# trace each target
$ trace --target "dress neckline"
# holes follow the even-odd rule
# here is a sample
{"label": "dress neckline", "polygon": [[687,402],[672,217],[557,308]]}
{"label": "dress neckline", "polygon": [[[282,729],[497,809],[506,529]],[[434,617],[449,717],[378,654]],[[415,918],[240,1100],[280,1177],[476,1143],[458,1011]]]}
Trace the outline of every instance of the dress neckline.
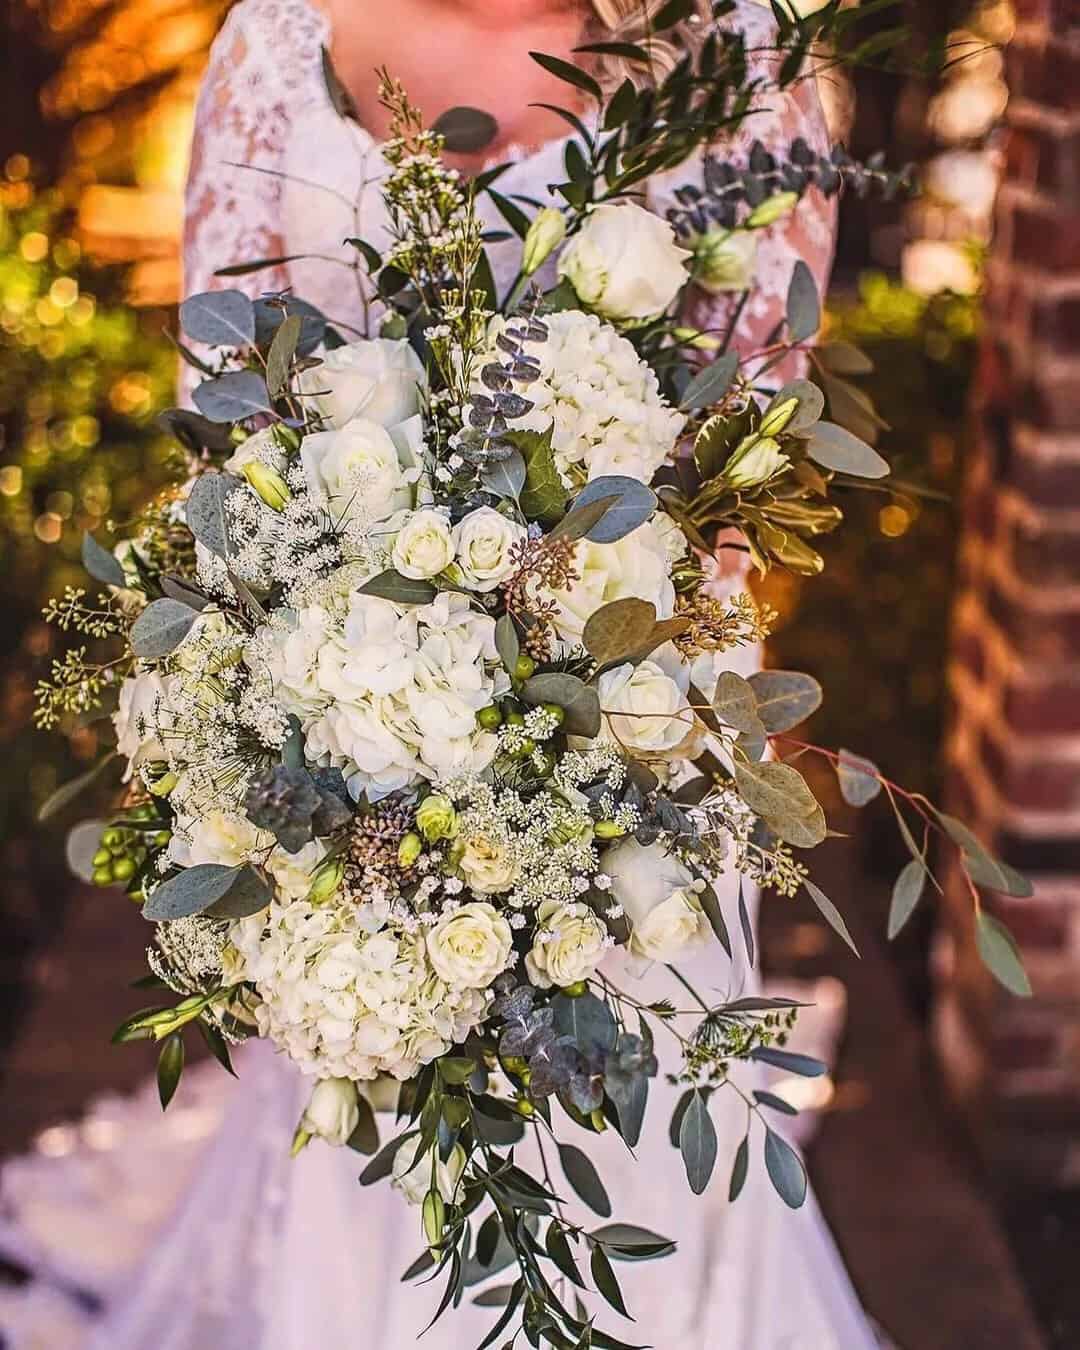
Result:
{"label": "dress neckline", "polygon": [[[574,135],[569,132],[560,136],[553,136],[533,146],[529,146],[518,142],[509,142],[499,154],[488,156],[472,172],[459,171],[462,178],[468,180],[484,174],[501,165],[517,165],[539,159],[557,150],[561,153]],[[311,17],[316,27],[320,47],[330,54],[333,40],[333,25],[330,15],[313,0],[297,0],[298,5]],[[380,153],[385,142],[377,137],[363,122],[356,118],[348,120],[357,133],[371,148]],[[597,129],[597,115],[595,110],[587,110],[579,116],[583,124],[591,133]],[[315,64],[321,88],[328,106],[331,102],[322,75],[321,49],[320,58]]]}

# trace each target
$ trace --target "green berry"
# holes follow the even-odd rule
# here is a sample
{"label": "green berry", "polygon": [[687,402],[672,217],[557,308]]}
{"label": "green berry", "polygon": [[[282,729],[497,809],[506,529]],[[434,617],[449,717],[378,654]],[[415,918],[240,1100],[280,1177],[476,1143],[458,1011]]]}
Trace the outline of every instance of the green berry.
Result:
{"label": "green berry", "polygon": [[112,864],[112,876],[116,881],[125,882],[133,877],[137,869],[135,861],[130,857],[121,857]]}
{"label": "green berry", "polygon": [[106,849],[99,849],[94,855],[92,859],[92,865],[95,869],[107,867],[111,862],[111,853]]}
{"label": "green berry", "polygon": [[124,838],[123,832],[119,829],[115,827],[110,827],[104,831],[101,837],[101,843],[103,847],[110,849],[123,844]]}
{"label": "green berry", "polygon": [[153,836],[153,842],[156,847],[164,847],[168,845],[172,836],[170,831],[166,829],[158,832]]}
{"label": "green berry", "polygon": [[588,991],[588,986],[586,981],[576,981],[570,985],[563,987],[561,991],[566,997],[573,998],[577,998],[582,996]]}
{"label": "green berry", "polygon": [[514,675],[517,680],[522,681],[528,680],[534,674],[536,667],[535,659],[523,653],[519,655],[515,665]]}
{"label": "green berry", "polygon": [[541,705],[543,711],[553,718],[557,726],[561,726],[566,718],[565,709],[561,706],[557,704],[548,702]]}
{"label": "green berry", "polygon": [[114,879],[112,867],[94,867],[92,874],[92,883],[97,886],[102,887],[107,887],[113,884]]}
{"label": "green berry", "polygon": [[502,723],[502,713],[498,705],[492,704],[479,710],[476,716],[479,726],[486,730],[496,730]]}
{"label": "green berry", "polygon": [[513,705],[509,705],[505,710],[504,715],[504,719],[507,725],[522,726],[525,724],[525,717],[522,711],[517,707]]}
{"label": "green berry", "polygon": [[533,738],[527,736],[522,740],[520,744],[513,752],[513,757],[518,760],[524,760],[529,758],[536,749],[536,743]]}

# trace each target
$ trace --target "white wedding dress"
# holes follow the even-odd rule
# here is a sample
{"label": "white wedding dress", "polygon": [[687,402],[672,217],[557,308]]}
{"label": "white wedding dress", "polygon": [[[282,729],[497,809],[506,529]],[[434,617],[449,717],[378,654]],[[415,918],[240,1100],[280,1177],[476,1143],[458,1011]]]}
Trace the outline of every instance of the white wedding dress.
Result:
{"label": "white wedding dress", "polygon": [[[384,1183],[359,1187],[360,1155],[316,1142],[292,1162],[288,1145],[311,1086],[286,1059],[261,1041],[237,1052],[238,1083],[212,1064],[190,1070],[164,1118],[150,1086],[134,1099],[104,1098],[80,1125],[46,1132],[36,1154],[7,1163],[0,1186],[0,1252],[39,1276],[21,1290],[0,1291],[0,1330],[12,1350],[406,1350],[430,1318],[442,1285],[401,1284],[400,1275],[422,1250],[418,1213]],[[325,19],[303,0],[240,0],[217,41],[199,104],[186,227],[186,292],[237,283],[253,294],[289,286],[333,319],[362,329],[366,314],[354,273],[325,257],[349,258],[341,240],[355,234],[380,247],[387,239],[378,194],[370,188],[384,170],[378,146],[363,130],[336,117],[325,94],[319,50],[330,42]],[[663,1080],[679,1063],[660,1039],[661,1065],[635,1160],[611,1130],[591,1146],[617,1218],[679,1239],[678,1252],[667,1259],[618,1267],[633,1324],[591,1296],[600,1326],[627,1341],[673,1350],[868,1350],[877,1345],[812,1196],[799,1212],[787,1209],[765,1177],[760,1123],[753,1124],[750,1178],[735,1205],[726,1198],[731,1160],[747,1126],[746,1109],[734,1093],[719,1092],[711,1105],[721,1143],[717,1172],[705,1196],[693,1198],[667,1128],[678,1090]],[[744,349],[753,346],[778,318],[795,258],[805,257],[825,281],[835,227],[830,207],[808,199],[789,221],[768,231],[759,258],[759,288],[735,330]],[[825,133],[812,84],[749,122],[731,152],[738,156],[754,138],[782,147],[800,134],[820,149]],[[499,190],[544,201],[561,174],[562,142],[514,155]],[[499,1315],[467,1299],[423,1337],[428,1350],[471,1350]],[[757,978],[737,952],[733,967],[716,947],[687,971],[698,989],[722,997],[753,992]],[[214,269],[232,263],[315,252],[325,258],[278,265],[235,281],[214,279]],[[688,997],[663,968],[655,967],[633,990],[646,1001],[665,996],[684,1009]],[[749,31],[748,49],[769,45],[771,17],[754,3],[741,3],[732,21]],[[492,245],[493,268],[502,289],[513,275],[516,245]],[[658,210],[690,168],[650,187]],[[718,882],[731,933],[739,933],[732,886]],[[711,327],[726,322],[722,304],[694,316]]]}

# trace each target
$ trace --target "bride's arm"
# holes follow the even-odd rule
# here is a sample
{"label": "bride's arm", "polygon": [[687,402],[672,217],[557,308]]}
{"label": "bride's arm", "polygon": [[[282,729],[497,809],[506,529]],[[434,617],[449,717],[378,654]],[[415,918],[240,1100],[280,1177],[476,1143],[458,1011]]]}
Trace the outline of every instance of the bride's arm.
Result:
{"label": "bride's arm", "polygon": [[[265,77],[275,66],[263,50],[265,36],[256,17],[249,19],[246,5],[234,7],[214,43],[197,102],[186,191],[183,242],[183,295],[232,286],[254,296],[289,285],[286,266],[280,265],[237,277],[216,277],[215,270],[233,263],[280,257],[286,252],[280,232],[282,180],[279,175],[289,127],[288,88],[281,88],[279,98]],[[194,372],[186,367],[183,380],[189,391]]]}

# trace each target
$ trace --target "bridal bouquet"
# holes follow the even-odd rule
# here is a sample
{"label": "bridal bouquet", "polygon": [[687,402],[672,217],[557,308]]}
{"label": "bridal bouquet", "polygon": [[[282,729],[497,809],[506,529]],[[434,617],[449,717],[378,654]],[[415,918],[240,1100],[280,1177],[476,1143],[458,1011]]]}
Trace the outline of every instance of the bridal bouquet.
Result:
{"label": "bridal bouquet", "polygon": [[[678,316],[689,287],[751,293],[757,233],[798,207],[803,191],[891,178],[796,142],[784,163],[759,148],[738,171],[707,148],[750,104],[737,70],[742,39],[717,34],[661,81],[604,94],[585,69],[536,57],[597,105],[593,129],[573,114],[559,209],[502,199],[491,173],[467,187],[440,157],[444,142],[467,145],[484,117],[458,108],[428,131],[392,79],[382,86],[394,123],[383,190],[394,241],[385,254],[354,240],[377,336],[352,338],[294,296],[221,290],[188,298],[179,313],[187,338],[214,349],[190,411],[164,415],[188,453],[188,472],[112,551],[87,537],[83,561],[108,590],[95,604],[75,590],[50,606],[51,618],[87,635],[41,688],[40,722],[110,710],[116,747],[94,773],[122,764],[124,785],[109,816],[74,829],[68,855],[81,876],[127,893],[154,927],[147,984],[181,996],[130,1017],[116,1039],[157,1041],[163,1105],[181,1079],[185,1030],[195,1028],[227,1069],[232,1042],[267,1036],[313,1083],[294,1147],[316,1136],[374,1155],[360,1180],[386,1178],[419,1209],[426,1250],[413,1269],[448,1273],[440,1312],[498,1268],[516,1267],[514,1281],[482,1299],[503,1306],[487,1346],[519,1315],[531,1344],[619,1346],[569,1294],[586,1279],[620,1312],[625,1306],[611,1260],[664,1256],[678,1239],[615,1223],[589,1229],[566,1218],[545,1161],[539,1178],[514,1161],[525,1131],[552,1139],[568,1184],[602,1217],[611,1214],[588,1144],[604,1128],[636,1145],[657,1067],[656,1036],[678,1038],[683,1091],[670,1127],[695,1194],[707,1187],[718,1153],[709,1100],[729,1087],[743,1095],[752,1127],[732,1160],[728,1190],[737,1199],[759,1139],[770,1180],[791,1207],[805,1198],[803,1163],[765,1117],[787,1103],[733,1083],[730,1066],[751,1059],[812,1076],[825,1067],[783,1048],[797,1005],[760,996],[708,1003],[679,966],[702,953],[722,972],[734,943],[712,885],[724,871],[783,896],[806,895],[848,943],[848,928],[803,861],[827,833],[824,812],[787,751],[828,754],[853,805],[887,792],[912,855],[897,884],[890,927],[899,929],[930,882],[929,834],[950,838],[973,885],[981,950],[1002,981],[1022,993],[1026,983],[1007,932],[978,906],[976,885],[1026,895],[1027,882],[988,855],[962,824],[884,780],[869,760],[789,738],[822,697],[816,681],[796,672],[732,673],[729,652],[766,636],[771,616],[746,594],[726,595],[711,571],[717,546],[742,547],[759,569],[821,570],[813,538],[839,524],[836,490],[889,472],[876,449],[826,413],[817,383],[777,381],[776,367],[819,329],[819,302],[808,268],[795,267],[784,322],[762,352],[738,355],[723,334],[686,328]],[[475,206],[487,191],[521,243],[519,275],[506,296],[497,295]],[[669,1002],[642,1003],[627,975],[653,961],[670,965],[701,1014],[687,1035]],[[634,201],[635,184],[685,163],[687,183],[667,221]],[[818,352],[834,410],[866,400],[836,394],[866,359],[848,347]],[[390,1084],[399,1123],[382,1147],[373,1108]],[[741,942],[754,943],[740,890]]]}

